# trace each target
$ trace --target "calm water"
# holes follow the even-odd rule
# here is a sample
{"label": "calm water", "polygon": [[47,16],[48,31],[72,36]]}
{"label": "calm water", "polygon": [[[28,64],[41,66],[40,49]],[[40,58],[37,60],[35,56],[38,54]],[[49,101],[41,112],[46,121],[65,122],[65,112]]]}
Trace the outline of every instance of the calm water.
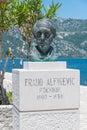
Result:
{"label": "calm water", "polygon": [[80,84],[83,85],[87,86],[87,59],[60,59],[60,62],[62,60],[67,62],[67,68],[78,69],[80,70]]}
{"label": "calm water", "polygon": [[[80,70],[80,84],[83,85],[87,86],[87,59],[58,59],[58,61],[66,61],[67,63],[67,68],[78,69]],[[7,72],[12,72],[13,64],[12,66],[12,61],[13,60],[9,59],[6,69]],[[15,66],[16,68],[20,68],[20,59],[16,59],[14,60]],[[1,64],[0,62],[0,71],[1,71],[4,65],[5,60],[4,58]],[[24,59],[23,62],[25,61]]]}

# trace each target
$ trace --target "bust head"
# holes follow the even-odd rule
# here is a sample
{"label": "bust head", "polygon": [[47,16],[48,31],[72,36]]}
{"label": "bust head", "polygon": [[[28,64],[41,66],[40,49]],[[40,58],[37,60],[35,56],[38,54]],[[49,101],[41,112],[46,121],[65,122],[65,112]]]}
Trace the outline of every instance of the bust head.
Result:
{"label": "bust head", "polygon": [[53,38],[56,36],[56,30],[53,24],[52,20],[45,18],[43,19],[42,19],[36,22],[33,28],[33,31],[34,37],[36,40],[36,47],[40,54],[43,55],[47,55],[49,52],[50,50],[51,52],[52,48],[51,46]]}

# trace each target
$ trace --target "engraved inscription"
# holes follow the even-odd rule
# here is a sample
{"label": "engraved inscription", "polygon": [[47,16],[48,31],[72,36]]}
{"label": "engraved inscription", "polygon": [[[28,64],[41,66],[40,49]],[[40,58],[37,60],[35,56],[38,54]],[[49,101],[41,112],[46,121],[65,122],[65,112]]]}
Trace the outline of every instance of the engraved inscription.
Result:
{"label": "engraved inscription", "polygon": [[40,78],[34,79],[30,79],[32,78],[27,79],[26,77],[25,82],[25,86],[43,86],[43,79],[38,79]]}
{"label": "engraved inscription", "polygon": [[62,99],[63,98],[63,94],[61,90],[61,87],[57,87],[56,86],[52,87],[47,87],[39,88],[39,95],[37,95],[37,99],[40,100],[53,99]]}
{"label": "engraved inscription", "polygon": [[75,84],[75,78],[70,77],[68,78],[62,77],[64,78],[50,78],[46,80],[46,83],[44,83],[44,80],[40,78],[31,79],[33,78],[31,78],[27,79],[26,77],[25,82],[25,86],[44,86],[42,85],[46,84],[46,86],[54,86],[58,85],[59,87],[59,85],[64,86],[74,86]]}
{"label": "engraved inscription", "polygon": [[63,87],[71,87],[75,86],[75,78],[71,77],[65,77],[67,78],[63,77],[57,77],[59,78],[54,77],[53,78],[49,78],[44,80],[43,78],[26,78],[25,81],[25,87],[33,87],[31,88],[37,87],[38,93],[37,91],[36,98],[38,100],[43,100],[41,101],[47,100],[51,100],[49,99],[53,100],[57,99],[58,100],[62,100],[64,97],[62,89],[63,91]]}
{"label": "engraved inscription", "polygon": [[47,84],[48,86],[61,85],[65,86],[70,85],[74,85],[75,84],[74,79],[75,78],[66,78],[62,77],[64,78],[53,78],[47,79]]}

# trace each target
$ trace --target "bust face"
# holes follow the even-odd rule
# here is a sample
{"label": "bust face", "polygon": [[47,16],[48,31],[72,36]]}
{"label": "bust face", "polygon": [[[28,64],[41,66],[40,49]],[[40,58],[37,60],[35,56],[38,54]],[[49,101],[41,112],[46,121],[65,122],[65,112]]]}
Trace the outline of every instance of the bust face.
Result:
{"label": "bust face", "polygon": [[41,53],[42,52],[44,54],[49,50],[51,43],[53,39],[53,35],[50,29],[48,28],[43,27],[39,27],[35,34],[36,42],[37,46]]}
{"label": "bust face", "polygon": [[56,36],[56,30],[51,20],[46,18],[44,19],[42,19],[36,22],[33,28],[33,31],[34,37],[36,41],[36,46],[37,52],[38,50],[40,54],[43,55],[47,55],[47,53],[49,53],[51,46],[53,38]]}

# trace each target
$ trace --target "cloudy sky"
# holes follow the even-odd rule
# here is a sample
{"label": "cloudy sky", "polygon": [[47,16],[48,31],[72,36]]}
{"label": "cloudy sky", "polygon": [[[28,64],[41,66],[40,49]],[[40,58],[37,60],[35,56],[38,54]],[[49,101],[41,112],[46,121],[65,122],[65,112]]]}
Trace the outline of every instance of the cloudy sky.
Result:
{"label": "cloudy sky", "polygon": [[[62,5],[58,11],[57,10],[57,14],[59,17],[68,18],[83,19],[87,19],[87,0],[54,0],[55,4],[57,2],[62,3]],[[44,3],[46,7],[53,1],[51,0],[43,0],[43,4]]]}

